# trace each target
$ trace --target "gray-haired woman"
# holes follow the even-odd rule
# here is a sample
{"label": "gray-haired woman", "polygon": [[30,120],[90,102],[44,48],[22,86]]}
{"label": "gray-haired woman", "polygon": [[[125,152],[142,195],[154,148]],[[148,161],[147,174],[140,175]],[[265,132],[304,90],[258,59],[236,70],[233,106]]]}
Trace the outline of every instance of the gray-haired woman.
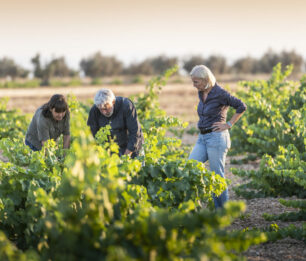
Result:
{"label": "gray-haired woman", "polygon": [[[243,102],[229,93],[217,84],[216,80],[210,69],[203,65],[197,65],[191,70],[190,74],[194,87],[198,90],[199,102],[197,110],[199,117],[198,127],[200,132],[198,139],[188,159],[194,159],[203,162],[209,161],[210,170],[223,177],[225,176],[225,163],[227,151],[230,147],[230,140],[229,129],[235,124],[245,111],[247,107]],[[228,200],[228,191],[227,189],[218,197],[214,196],[215,208],[223,207],[224,203]],[[227,122],[227,113],[229,106],[233,107],[236,111],[232,118]]]}

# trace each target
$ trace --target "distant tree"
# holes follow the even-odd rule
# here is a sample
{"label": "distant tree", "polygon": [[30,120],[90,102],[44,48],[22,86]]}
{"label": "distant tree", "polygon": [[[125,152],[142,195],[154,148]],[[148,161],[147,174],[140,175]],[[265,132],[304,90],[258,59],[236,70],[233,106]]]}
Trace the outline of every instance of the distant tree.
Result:
{"label": "distant tree", "polygon": [[87,58],[82,59],[80,63],[81,70],[83,70],[86,76],[93,77],[93,78],[105,76],[119,75],[121,74],[123,70],[123,66],[122,62],[118,60],[113,56],[104,56],[99,52],[98,52],[93,55]]}
{"label": "distant tree", "polygon": [[294,50],[289,52],[285,51],[282,51],[282,52],[278,54],[273,51],[270,48],[261,58],[259,61],[259,65],[258,66],[260,71],[266,73],[271,73],[273,68],[276,64],[281,63],[283,67],[292,64],[293,64],[294,68],[293,71],[294,73],[298,73],[302,71],[303,59],[303,57],[295,52]]}
{"label": "distant tree", "polygon": [[256,73],[258,69],[258,61],[255,59],[251,57],[246,57],[236,60],[232,66],[232,72],[237,73]]}
{"label": "distant tree", "polygon": [[271,73],[273,69],[274,66],[280,62],[280,56],[271,49],[269,49],[259,60],[258,67],[260,72],[265,73]]}
{"label": "distant tree", "polygon": [[229,68],[227,64],[226,58],[220,55],[212,55],[205,59],[200,55],[196,56],[193,56],[188,59],[183,61],[183,67],[188,74],[191,71],[194,66],[203,64],[204,65],[211,69],[211,71],[215,74],[223,74],[228,72]]}
{"label": "distant tree", "polygon": [[45,68],[45,70],[48,70],[51,77],[71,77],[76,75],[77,73],[77,71],[70,69],[66,63],[65,58],[63,57],[58,57],[60,58],[55,58],[48,63]]}
{"label": "distant tree", "polygon": [[280,55],[280,60],[283,66],[287,66],[288,65],[293,64],[293,73],[299,73],[302,71],[303,61],[303,57],[295,52],[294,50],[290,51],[282,51]]}
{"label": "distant tree", "polygon": [[175,66],[178,62],[178,58],[174,57],[169,57],[162,55],[155,57],[145,60],[145,62],[147,62],[151,64],[153,68],[154,74],[161,74],[165,72],[168,69]]}
{"label": "distant tree", "polygon": [[43,76],[43,70],[41,64],[40,58],[40,54],[36,54],[31,60],[32,65],[33,63],[34,69],[33,71],[34,77],[38,78],[42,78]]}
{"label": "distant tree", "polygon": [[40,54],[36,54],[31,60],[32,63],[34,67],[34,77],[42,79],[42,85],[49,85],[50,79],[53,77],[71,77],[76,76],[78,72],[74,70],[69,68],[66,62],[64,57],[54,58],[48,63],[46,63],[44,67],[41,64],[40,58]]}
{"label": "distant tree", "polygon": [[137,75],[138,74],[146,75],[161,74],[167,70],[168,69],[175,66],[178,62],[178,58],[174,57],[169,57],[162,55],[160,55],[160,56],[148,58],[138,63],[134,63],[127,67],[124,71],[125,74]]}
{"label": "distant tree", "polygon": [[226,59],[224,56],[218,55],[210,55],[206,61],[205,60],[205,65],[215,74],[223,74],[228,72],[228,68]]}
{"label": "distant tree", "polygon": [[5,77],[9,76],[13,78],[13,79],[19,77],[24,78],[28,76],[29,71],[24,69],[16,64],[15,63],[12,59],[5,57],[1,59],[0,60],[0,77]]}
{"label": "distant tree", "polygon": [[145,60],[139,63],[133,63],[124,69],[123,73],[129,75],[153,75],[154,73],[154,69],[152,65],[149,60]]}
{"label": "distant tree", "polygon": [[183,66],[184,70],[188,73],[190,73],[190,72],[194,66],[203,64],[204,66],[205,62],[205,61],[203,57],[199,55],[197,56],[193,56],[183,61]]}

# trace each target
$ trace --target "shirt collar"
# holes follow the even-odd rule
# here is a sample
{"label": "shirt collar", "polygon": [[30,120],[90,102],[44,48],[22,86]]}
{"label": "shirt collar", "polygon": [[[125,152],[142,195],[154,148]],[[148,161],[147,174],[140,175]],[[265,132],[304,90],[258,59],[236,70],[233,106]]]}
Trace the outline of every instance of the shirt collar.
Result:
{"label": "shirt collar", "polygon": [[[214,87],[218,87],[217,83],[217,81],[211,90],[208,94],[209,97],[210,95],[215,93],[217,90],[218,89]],[[203,91],[199,91],[198,94],[199,98],[203,97],[201,96],[203,93]]]}

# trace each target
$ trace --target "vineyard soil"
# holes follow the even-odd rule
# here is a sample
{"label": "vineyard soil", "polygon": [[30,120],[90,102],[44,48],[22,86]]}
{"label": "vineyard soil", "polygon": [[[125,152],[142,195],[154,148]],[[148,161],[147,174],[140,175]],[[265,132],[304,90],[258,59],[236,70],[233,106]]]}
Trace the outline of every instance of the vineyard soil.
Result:
{"label": "vineyard soil", "polygon": [[[280,214],[289,211],[295,211],[295,209],[286,207],[280,204],[277,198],[264,198],[247,200],[237,197],[233,189],[233,187],[243,182],[241,178],[233,175],[230,171],[230,168],[238,167],[245,169],[258,169],[259,165],[259,161],[258,160],[248,164],[242,165],[233,165],[229,163],[232,157],[228,157],[226,168],[227,178],[231,180],[231,185],[229,186],[230,200],[244,200],[247,206],[247,210],[244,215],[234,221],[231,227],[233,229],[241,229],[257,227],[258,228],[263,228],[268,226],[273,222],[267,221],[261,216],[265,213],[274,214]],[[268,243],[257,246],[250,247],[249,250],[244,253],[248,260],[276,261],[299,260],[306,260],[306,248],[303,242],[288,238],[280,240],[275,243]],[[276,221],[280,228],[293,224],[298,226],[302,224],[302,222],[288,222]]]}
{"label": "vineyard soil", "polygon": [[[57,93],[67,94],[72,93],[76,95],[79,100],[84,101],[92,99],[95,93],[101,86],[96,87],[62,88],[20,89],[11,89],[7,90],[3,89],[0,92],[0,97],[10,97],[8,108],[17,108],[26,113],[33,113],[37,107],[47,101],[52,94]],[[194,124],[197,119],[195,107],[197,103],[197,98],[196,91],[189,84],[181,85],[178,84],[174,85],[169,85],[164,88],[160,98],[161,108],[165,110],[170,115],[177,116]],[[303,242],[291,239],[284,239],[273,243],[269,243],[251,247],[250,249],[242,254],[249,260],[269,260],[273,261],[288,260],[306,260],[306,248]],[[229,229],[240,229],[258,227],[268,227],[272,222],[263,220],[262,213],[279,214],[288,211],[294,211],[294,209],[285,207],[278,202],[278,199],[272,198],[245,200],[247,207],[247,211],[240,218],[236,219]],[[232,157],[228,157],[226,167],[226,177],[232,181],[229,187],[230,199],[235,200],[243,200],[234,194],[233,187],[243,182],[240,177],[232,175],[229,168],[236,167],[247,169],[258,169],[259,165],[259,160],[243,165],[234,165],[229,163]],[[133,86],[108,86],[114,91],[116,95],[129,96],[144,91],[144,87],[139,85]],[[182,139],[184,144],[190,145],[195,144],[196,136],[186,135]],[[287,226],[292,223],[299,226],[303,222],[287,222],[277,221],[279,227]],[[5,157],[2,156],[0,151],[0,160],[6,161]]]}

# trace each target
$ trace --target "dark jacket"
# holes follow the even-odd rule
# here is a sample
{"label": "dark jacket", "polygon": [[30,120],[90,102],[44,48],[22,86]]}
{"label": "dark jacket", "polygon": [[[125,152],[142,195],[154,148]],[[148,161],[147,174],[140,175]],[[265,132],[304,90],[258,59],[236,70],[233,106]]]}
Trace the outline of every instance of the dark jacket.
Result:
{"label": "dark jacket", "polygon": [[114,111],[111,117],[105,117],[94,104],[90,110],[87,125],[90,126],[91,131],[94,137],[99,129],[109,124],[111,127],[111,133],[113,138],[115,138],[115,142],[119,145],[120,149],[120,155],[124,153],[127,148],[135,154],[138,155],[143,143],[143,136],[140,124],[137,117],[136,109],[132,101],[127,98],[117,96],[114,107]]}

